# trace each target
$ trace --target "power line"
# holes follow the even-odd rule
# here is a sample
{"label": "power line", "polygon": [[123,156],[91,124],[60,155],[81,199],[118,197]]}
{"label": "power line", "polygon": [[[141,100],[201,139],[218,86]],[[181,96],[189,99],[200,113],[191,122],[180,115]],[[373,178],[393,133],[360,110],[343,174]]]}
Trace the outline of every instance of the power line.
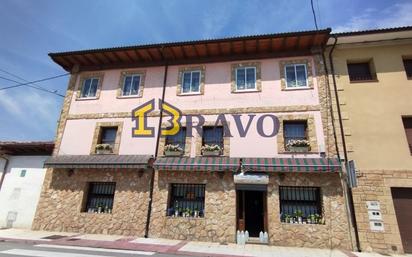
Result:
{"label": "power line", "polygon": [[49,77],[37,80],[24,83],[20,83],[17,81],[12,80],[7,78],[1,77],[0,78],[11,81],[19,83],[20,84],[18,84],[11,86],[0,88],[0,91],[3,90],[19,87],[24,86],[26,86],[38,89],[44,91],[64,97],[64,95],[59,94],[55,92],[47,90],[47,89],[35,87],[30,84],[32,84],[40,82],[54,79],[70,75],[70,73],[67,73],[59,75],[50,77]]}
{"label": "power line", "polygon": [[[41,87],[30,85],[25,85],[25,86],[40,90],[46,92],[57,95],[63,97],[64,97],[63,95],[59,94],[57,90],[54,90],[54,91],[46,89]],[[0,75],[0,79],[1,79],[17,83],[21,83],[21,82],[11,79],[1,76]]]}
{"label": "power line", "polygon": [[[50,90],[41,86],[37,84],[33,83],[33,85],[26,85],[26,86],[43,91],[54,94],[60,96],[64,97],[64,95],[59,94],[57,90]],[[25,82],[31,82],[22,77],[12,73],[6,70],[0,68],[0,71],[9,75]],[[22,82],[14,80],[13,80],[3,77],[0,76],[0,78],[17,83],[22,83]]]}
{"label": "power line", "polygon": [[313,0],[311,0],[311,7],[313,16],[316,29],[317,31],[318,29],[318,28],[316,16],[313,3]]}

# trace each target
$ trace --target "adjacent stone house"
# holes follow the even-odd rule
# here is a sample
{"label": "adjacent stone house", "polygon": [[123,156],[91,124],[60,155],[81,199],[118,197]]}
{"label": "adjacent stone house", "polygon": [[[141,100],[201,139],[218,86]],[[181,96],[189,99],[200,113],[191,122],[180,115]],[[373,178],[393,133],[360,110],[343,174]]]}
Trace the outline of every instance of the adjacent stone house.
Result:
{"label": "adjacent stone house", "polygon": [[[412,103],[411,99],[412,89],[412,27],[397,28],[355,32],[339,33],[329,39],[326,55],[331,51],[334,74],[334,78],[330,75],[331,89],[334,79],[336,87],[332,94],[337,93],[339,102],[334,102],[340,109],[340,117],[335,107],[336,124],[341,120],[342,128],[337,130],[339,142],[345,147],[340,148],[342,156],[349,161],[353,161],[357,174],[358,185],[352,189],[360,247],[361,251],[374,251],[386,253],[412,253],[412,229],[411,225],[412,201]],[[347,155],[343,153],[346,148]]]}
{"label": "adjacent stone house", "polygon": [[[268,243],[274,245],[353,249],[344,191],[340,177],[341,167],[334,135],[327,78],[322,52],[331,32],[323,30],[195,41],[100,49],[50,54],[51,58],[64,69],[72,73],[69,83],[57,131],[55,153],[46,163],[47,173],[32,229],[113,234],[221,242],[236,242],[236,232],[248,230],[253,242],[261,232],[268,232]],[[180,128],[172,133],[171,124],[180,124]]]}

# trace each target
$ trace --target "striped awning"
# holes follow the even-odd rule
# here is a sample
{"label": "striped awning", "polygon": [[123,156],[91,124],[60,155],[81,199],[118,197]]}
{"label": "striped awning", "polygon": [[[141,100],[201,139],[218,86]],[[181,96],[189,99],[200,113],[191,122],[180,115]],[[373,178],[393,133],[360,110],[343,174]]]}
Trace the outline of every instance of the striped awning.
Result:
{"label": "striped awning", "polygon": [[235,172],[240,166],[240,158],[220,157],[197,157],[193,158],[185,157],[162,157],[157,159],[154,163],[154,168],[159,170],[172,171],[230,171]]}
{"label": "striped awning", "polygon": [[340,162],[338,158],[242,158],[242,168],[244,172],[306,172],[338,172],[341,170],[341,166]]}
{"label": "striped awning", "polygon": [[148,155],[60,155],[58,156],[52,156],[47,159],[44,164],[45,168],[105,168],[147,168],[152,157]]}

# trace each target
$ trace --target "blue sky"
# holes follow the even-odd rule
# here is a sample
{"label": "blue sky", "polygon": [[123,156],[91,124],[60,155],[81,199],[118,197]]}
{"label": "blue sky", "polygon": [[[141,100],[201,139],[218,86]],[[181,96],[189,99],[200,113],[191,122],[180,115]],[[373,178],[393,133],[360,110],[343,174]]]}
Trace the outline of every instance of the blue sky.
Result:
{"label": "blue sky", "polygon": [[[236,1],[228,0],[205,1],[189,0],[140,1],[136,0],[98,1],[70,0],[63,1],[43,0],[1,0],[0,5],[0,70],[5,70],[31,81],[64,73],[62,69],[51,61],[46,54],[53,52],[158,42],[179,41],[233,36],[306,30],[314,29],[314,25],[309,0],[240,0]],[[0,90],[0,140],[53,140],[63,98],[27,87],[19,87],[14,89]],[[320,28],[330,27],[335,31],[344,31],[412,25],[412,1],[368,0],[314,0]],[[41,83],[38,85],[64,94],[67,86],[68,77],[65,77]],[[16,84],[0,79],[0,88]],[[16,78],[0,71],[0,76],[16,80]]]}

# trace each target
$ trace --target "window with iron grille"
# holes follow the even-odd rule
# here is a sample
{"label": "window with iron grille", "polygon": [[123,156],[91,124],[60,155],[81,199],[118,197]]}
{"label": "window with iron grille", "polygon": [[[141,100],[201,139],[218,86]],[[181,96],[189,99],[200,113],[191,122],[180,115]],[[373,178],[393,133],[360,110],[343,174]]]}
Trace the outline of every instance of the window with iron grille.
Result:
{"label": "window with iron grille", "polygon": [[186,129],[187,128],[181,127],[179,131],[176,135],[170,136],[166,136],[165,143],[165,145],[178,145],[183,151],[184,153],[186,138]]}
{"label": "window with iron grille", "polygon": [[186,217],[204,217],[205,197],[205,184],[171,184],[171,188],[167,213],[167,216]]}
{"label": "window with iron grille", "polygon": [[112,182],[90,182],[88,186],[88,192],[87,196],[86,205],[84,211],[91,213],[97,212],[98,213],[111,213],[113,208],[113,204],[115,191],[116,183]]}
{"label": "window with iron grille", "polygon": [[224,131],[223,132],[223,127],[219,126],[215,126],[217,127],[203,127],[202,144],[203,146],[208,145],[217,145],[222,149],[223,149],[224,143],[223,135]]}
{"label": "window with iron grille", "polygon": [[412,79],[412,59],[403,59],[404,66],[406,74],[408,79]]}
{"label": "window with iron grille", "polygon": [[[297,187],[282,186],[279,188],[280,208],[282,219],[283,219],[287,216],[293,217],[300,216],[304,219],[308,219],[311,215],[315,215],[322,216],[322,211],[320,189],[319,187]],[[301,215],[298,214],[301,213]]]}
{"label": "window with iron grille", "polygon": [[372,73],[371,68],[371,63],[369,62],[361,62],[357,63],[349,63],[347,64],[349,76],[351,82],[356,81],[366,81],[375,80],[376,78],[375,74]]}
{"label": "window with iron grille", "polygon": [[403,117],[402,119],[406,136],[407,141],[409,146],[409,149],[412,156],[412,117]]}

